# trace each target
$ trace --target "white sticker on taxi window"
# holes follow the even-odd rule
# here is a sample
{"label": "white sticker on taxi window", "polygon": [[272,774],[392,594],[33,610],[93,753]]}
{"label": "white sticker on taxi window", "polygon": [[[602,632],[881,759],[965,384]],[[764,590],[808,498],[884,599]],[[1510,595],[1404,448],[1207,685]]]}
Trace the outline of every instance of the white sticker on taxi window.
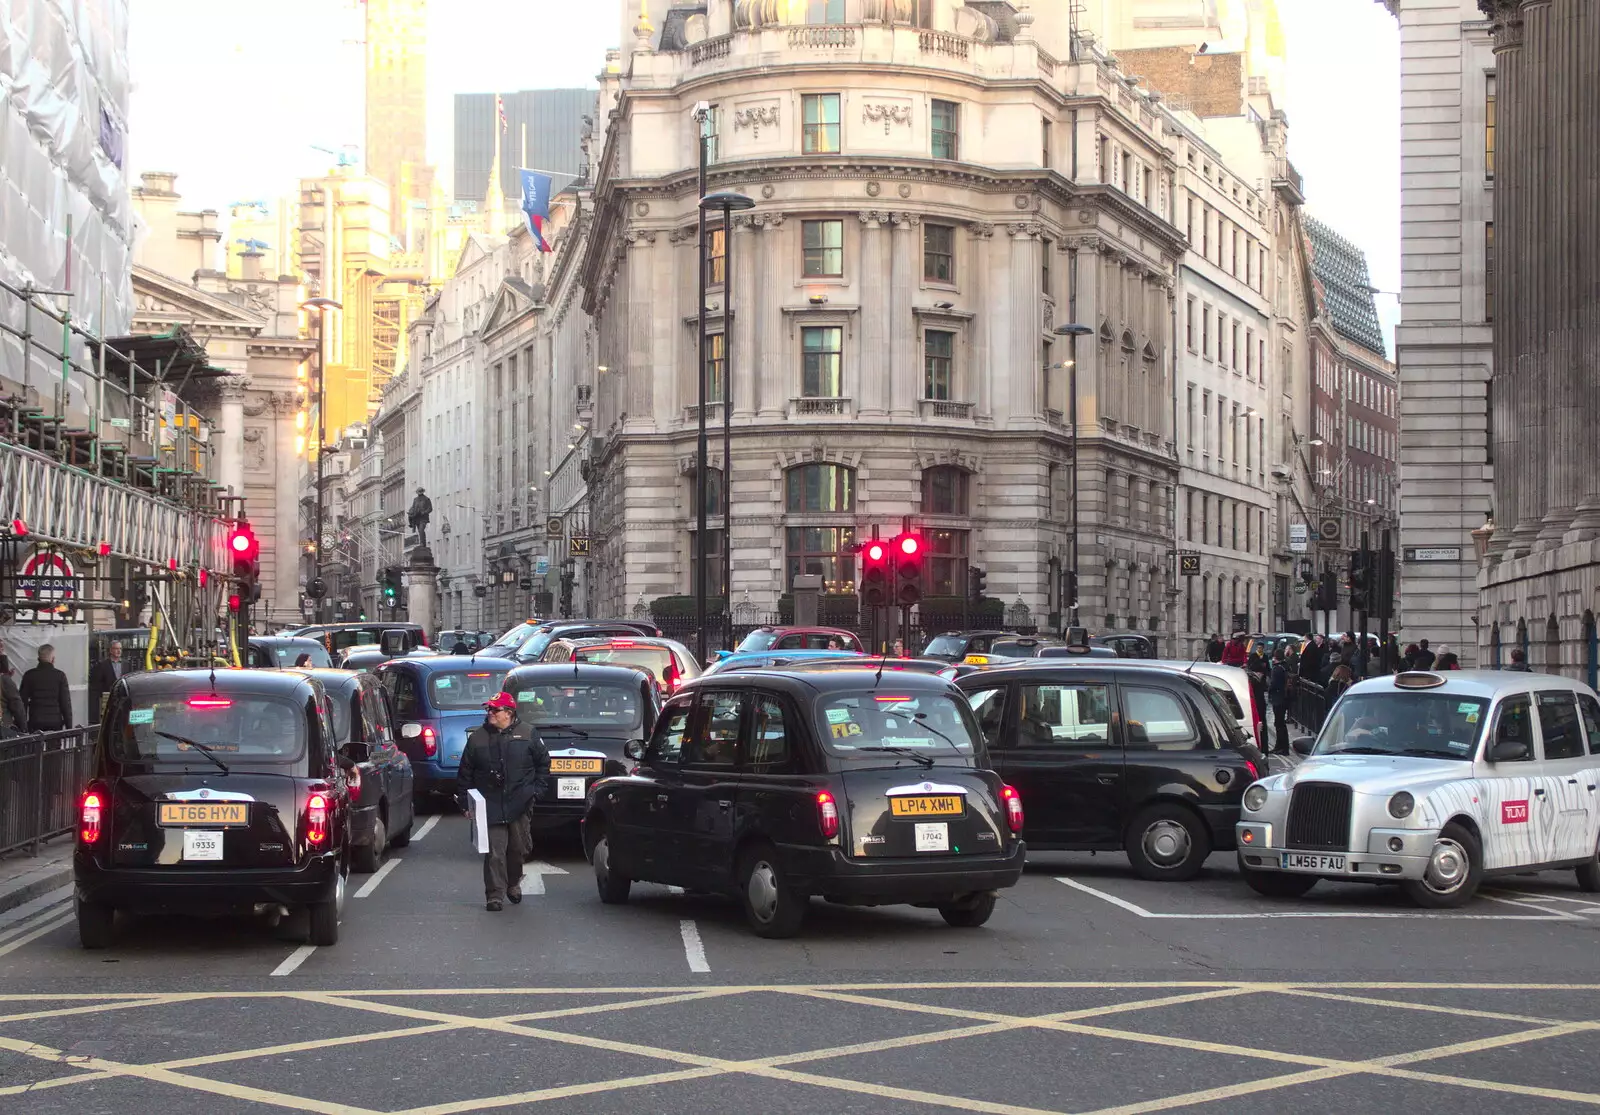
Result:
{"label": "white sticker on taxi window", "polygon": [[830,724],[840,724],[848,722],[851,716],[850,710],[841,708],[828,708],[826,711],[827,718]]}
{"label": "white sticker on taxi window", "polygon": [[443,689],[452,688],[455,679],[448,677],[441,677],[435,680],[436,688]]}
{"label": "white sticker on taxi window", "polygon": [[131,724],[148,724],[153,723],[155,710],[151,708],[145,709],[136,709],[130,710],[127,721]]}
{"label": "white sticker on taxi window", "polygon": [[1469,742],[1451,740],[1447,742],[1447,748],[1452,751],[1459,752],[1467,752],[1470,748]]}
{"label": "white sticker on taxi window", "polygon": [[1475,714],[1479,707],[1478,701],[1467,701],[1458,703],[1457,714]]}

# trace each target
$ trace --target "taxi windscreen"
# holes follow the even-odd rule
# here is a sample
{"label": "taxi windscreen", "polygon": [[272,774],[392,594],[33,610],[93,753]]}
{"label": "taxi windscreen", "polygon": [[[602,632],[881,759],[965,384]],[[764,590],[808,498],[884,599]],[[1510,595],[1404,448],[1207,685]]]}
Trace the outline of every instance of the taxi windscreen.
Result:
{"label": "taxi windscreen", "polygon": [[1333,710],[1319,735],[1314,754],[1377,754],[1472,760],[1487,713],[1488,699],[1436,692],[1378,693],[1348,695]]}
{"label": "taxi windscreen", "polygon": [[965,655],[967,646],[967,640],[964,636],[948,635],[941,635],[934,638],[925,646],[922,653],[923,657],[940,657],[954,659]]}
{"label": "taxi windscreen", "polygon": [[878,757],[882,748],[948,757],[955,755],[970,757],[977,753],[977,729],[966,703],[942,693],[897,694],[890,688],[878,690],[836,693],[818,699],[819,735],[829,752],[842,756]]}
{"label": "taxi windscreen", "polygon": [[484,703],[501,691],[501,683],[507,671],[503,670],[466,670],[434,673],[429,680],[430,702],[435,709],[442,711],[481,710]]}
{"label": "taxi windscreen", "polygon": [[583,663],[639,667],[647,670],[656,678],[664,682],[673,671],[674,663],[671,651],[664,647],[617,644],[575,648],[574,660]]}
{"label": "taxi windscreen", "polygon": [[520,719],[537,727],[542,724],[571,726],[589,729],[601,729],[631,736],[639,733],[643,724],[641,679],[630,686],[616,683],[599,683],[516,685],[510,690],[516,699]]}
{"label": "taxi windscreen", "polygon": [[207,754],[220,761],[291,762],[305,753],[305,711],[290,700],[258,694],[189,693],[136,698],[110,734],[113,756],[123,761],[209,765]]}
{"label": "taxi windscreen", "polygon": [[745,637],[735,649],[739,652],[758,652],[771,649],[777,640],[777,634],[773,631],[756,630],[752,632]]}

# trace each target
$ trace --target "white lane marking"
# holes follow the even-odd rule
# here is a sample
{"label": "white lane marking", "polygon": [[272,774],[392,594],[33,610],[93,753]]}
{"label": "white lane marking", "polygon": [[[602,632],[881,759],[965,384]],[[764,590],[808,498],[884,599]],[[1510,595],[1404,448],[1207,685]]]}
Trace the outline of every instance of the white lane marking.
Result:
{"label": "white lane marking", "polygon": [[710,968],[702,942],[695,921],[686,919],[680,921],[680,931],[689,967],[692,972],[709,972]]}
{"label": "white lane marking", "polygon": [[358,899],[365,898],[372,894],[387,875],[400,865],[402,858],[395,857],[387,860],[366,882],[353,896]]}
{"label": "white lane marking", "polygon": [[532,895],[543,896],[546,892],[542,874],[525,870],[520,886],[524,896]]}
{"label": "white lane marking", "polygon": [[317,950],[317,946],[311,945],[303,945],[298,948],[272,971],[271,976],[278,977],[290,975],[307,959]]}
{"label": "white lane marking", "polygon": [[74,887],[71,883],[15,907],[0,914],[0,939],[7,935],[23,922],[32,920],[36,915],[69,901],[73,898]]}
{"label": "white lane marking", "polygon": [[32,930],[3,945],[0,945],[0,958],[40,937],[72,922],[75,918],[75,913],[69,911],[65,915],[41,925],[34,923]]}
{"label": "white lane marking", "polygon": [[71,910],[67,905],[58,902],[47,908],[33,911],[25,918],[19,919],[0,932],[0,943],[28,932],[43,923]]}
{"label": "white lane marking", "polygon": [[1533,892],[1503,888],[1494,888],[1495,892],[1504,895],[1514,895],[1520,898],[1535,899],[1546,901],[1561,902],[1600,909],[1600,901],[1591,899],[1571,897],[1555,893]]}
{"label": "white lane marking", "polygon": [[569,874],[566,870],[541,861],[532,861],[525,866],[525,872],[543,875],[564,875]]}
{"label": "white lane marking", "polygon": [[667,888],[669,894],[679,896],[683,895],[685,892],[683,888],[679,886],[669,886]]}
{"label": "white lane marking", "polygon": [[440,821],[440,815],[436,814],[429,817],[422,825],[420,829],[413,834],[411,838],[412,842],[420,841],[425,838]]}
{"label": "white lane marking", "polygon": [[[1534,906],[1544,912],[1537,914],[1469,914],[1450,911],[1322,911],[1300,910],[1245,913],[1161,913],[1155,912],[1067,877],[1056,877],[1056,881],[1132,913],[1141,918],[1155,920],[1224,921],[1322,918],[1354,920],[1421,920],[1434,919],[1516,921],[1537,922],[1550,921],[1583,922],[1581,917]],[[1524,903],[1511,903],[1515,905],[1532,905]]]}

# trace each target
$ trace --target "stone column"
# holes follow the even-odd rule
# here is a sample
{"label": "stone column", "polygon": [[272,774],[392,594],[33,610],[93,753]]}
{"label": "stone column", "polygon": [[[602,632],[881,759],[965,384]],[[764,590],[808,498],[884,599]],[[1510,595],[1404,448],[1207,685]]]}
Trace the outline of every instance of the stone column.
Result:
{"label": "stone column", "polygon": [[243,461],[244,429],[244,405],[250,380],[243,376],[229,376],[218,383],[220,402],[218,416],[219,431],[218,448],[218,482],[233,495],[242,497],[244,490]]}
{"label": "stone column", "polygon": [[[756,292],[775,284],[775,277],[758,270],[758,238],[752,235],[749,221],[736,215],[731,229],[727,232],[727,249],[733,264],[733,284],[725,290],[724,307],[732,316],[733,359],[728,373],[736,419],[747,420],[753,418],[759,408],[758,370],[760,366],[756,346]],[[735,291],[738,305],[735,310]]]}
{"label": "stone column", "polygon": [[419,547],[411,552],[408,566],[403,571],[403,581],[407,592],[408,614],[410,621],[421,626],[431,639],[438,633],[438,609],[437,590],[439,569],[435,566],[432,551],[425,547]]}
{"label": "stone column", "polygon": [[1600,70],[1600,15],[1593,4],[1569,3],[1558,9],[1567,24],[1557,33],[1572,46],[1571,72],[1579,77],[1572,85],[1571,112],[1564,135],[1575,148],[1572,211],[1579,215],[1581,234],[1574,238],[1576,277],[1571,289],[1573,337],[1569,368],[1578,380],[1577,402],[1583,426],[1574,445],[1582,495],[1568,538],[1574,542],[1600,537],[1600,439],[1593,436],[1600,421],[1600,377],[1583,371],[1600,367],[1600,307],[1592,302],[1592,293],[1600,289],[1600,239],[1596,233],[1593,215],[1600,212],[1600,145],[1592,141],[1600,132],[1600,84],[1593,79]]}
{"label": "stone column", "polygon": [[1041,390],[1044,374],[1041,364],[1039,334],[1040,297],[1039,224],[1029,221],[1008,223],[1007,230],[1011,238],[1007,313],[1002,320],[1009,337],[1010,360],[1000,374],[1011,382],[1012,419],[1023,421],[1042,420],[1045,403]]}
{"label": "stone column", "polygon": [[782,419],[787,415],[788,398],[798,394],[798,368],[788,362],[788,326],[782,311],[782,289],[787,285],[783,280],[789,273],[790,261],[785,252],[784,213],[763,213],[756,218],[753,228],[760,230],[758,249],[762,260],[755,320],[756,336],[752,353],[759,353],[756,396],[759,419]]}
{"label": "stone column", "polygon": [[1491,544],[1492,552],[1509,556],[1521,551],[1528,539],[1515,535],[1524,502],[1522,463],[1518,449],[1525,407],[1516,361],[1520,308],[1524,292],[1520,274],[1519,211],[1526,178],[1523,154],[1526,142],[1522,116],[1522,23],[1515,0],[1503,0],[1494,31],[1498,120],[1494,206],[1497,251],[1494,293],[1495,315],[1492,386],[1492,422],[1495,451],[1494,511],[1497,528]]}
{"label": "stone column", "polygon": [[973,323],[974,329],[971,346],[976,384],[973,396],[976,415],[993,421],[994,414],[995,382],[1000,367],[994,357],[996,311],[992,256],[994,227],[992,223],[981,222],[971,225],[970,259],[957,261],[957,267],[964,267],[971,304],[979,308]]}
{"label": "stone column", "polygon": [[890,234],[884,227],[888,221],[888,214],[880,211],[863,211],[857,214],[861,225],[860,274],[861,305],[859,325],[859,355],[856,361],[855,386],[850,393],[855,397],[857,415],[881,417],[889,413],[890,291],[893,286],[888,255]]}
{"label": "stone column", "polygon": [[909,417],[917,414],[920,394],[920,339],[912,306],[914,294],[918,288],[917,271],[917,238],[920,234],[921,218],[913,214],[899,213],[892,217],[891,247],[889,340],[890,344],[889,379],[890,383],[889,402],[891,414]]}
{"label": "stone column", "polygon": [[627,269],[627,300],[628,314],[625,326],[627,343],[626,384],[623,405],[627,418],[625,426],[631,429],[654,426],[654,382],[657,375],[653,330],[657,307],[654,300],[654,246],[657,234],[651,230],[634,230],[625,234],[628,256],[625,262]]}

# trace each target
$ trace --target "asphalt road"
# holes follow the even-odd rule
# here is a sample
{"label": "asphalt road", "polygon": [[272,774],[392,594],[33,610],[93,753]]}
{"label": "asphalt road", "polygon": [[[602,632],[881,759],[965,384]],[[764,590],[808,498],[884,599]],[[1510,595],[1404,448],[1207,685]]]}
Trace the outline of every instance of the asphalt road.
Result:
{"label": "asphalt road", "polygon": [[440,818],[378,877],[355,876],[338,947],[305,949],[252,922],[122,921],[117,946],[102,954],[79,950],[65,893],[0,916],[0,1112],[451,1112],[519,1110],[562,1112],[1285,1112],[1546,1112],[1600,1104],[1599,901],[1577,892],[1570,873],[1512,879],[1460,912],[1426,913],[1408,908],[1393,891],[1323,884],[1299,901],[1256,898],[1220,854],[1197,883],[1160,886],[1135,879],[1122,856],[1039,855],[984,929],[952,930],[932,910],[837,908],[816,901],[800,938],[772,943],[748,934],[733,903],[640,885],[628,907],[602,907],[574,842],[542,844],[524,904],[494,915],[483,910],[479,867],[460,817]]}

